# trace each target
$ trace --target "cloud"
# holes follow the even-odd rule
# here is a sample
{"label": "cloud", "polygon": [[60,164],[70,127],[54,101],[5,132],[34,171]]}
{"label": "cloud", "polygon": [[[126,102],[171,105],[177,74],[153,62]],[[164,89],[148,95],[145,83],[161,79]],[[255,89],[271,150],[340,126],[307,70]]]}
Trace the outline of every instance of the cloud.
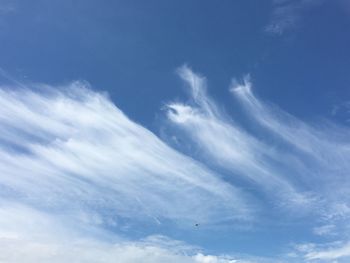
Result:
{"label": "cloud", "polygon": [[278,166],[290,160],[282,153],[276,152],[274,148],[263,142],[243,129],[240,125],[236,123],[224,113],[218,109],[217,105],[210,99],[206,93],[206,87],[205,78],[194,73],[186,66],[179,69],[179,75],[188,85],[190,89],[192,102],[184,104],[177,102],[167,104],[167,115],[170,121],[183,130],[191,140],[193,140],[205,157],[210,161],[214,161],[217,166],[222,167],[231,172],[235,177],[239,177],[245,180],[248,184],[253,185],[256,191],[262,191],[274,200],[278,200],[285,205],[290,204],[297,204],[303,206],[309,202],[308,197],[300,192],[293,183],[285,176],[289,171],[283,172]]}
{"label": "cloud", "polygon": [[17,8],[16,3],[13,2],[15,1],[1,0],[0,3],[0,15],[8,14],[9,13],[13,13],[16,9]]}
{"label": "cloud", "polygon": [[345,242],[334,242],[330,243],[320,244],[310,243],[300,244],[295,246],[297,253],[304,261],[309,262],[336,262],[343,263],[347,262],[350,258],[350,244]]}
{"label": "cloud", "polygon": [[335,225],[329,224],[331,225],[324,225],[319,227],[315,227],[313,230],[313,232],[317,235],[321,236],[328,235],[332,235],[334,230],[335,230]]}
{"label": "cloud", "polygon": [[347,175],[350,171],[350,145],[348,128],[340,126],[323,119],[312,122],[305,122],[291,115],[274,105],[264,102],[255,96],[252,90],[252,82],[248,76],[242,81],[233,81],[230,91],[241,104],[256,129],[264,133],[266,137],[278,144],[282,145],[279,150],[281,154],[286,150],[298,160],[299,165],[294,176],[301,182],[308,187],[313,196],[317,197],[313,209],[316,214],[316,221],[324,224],[311,230],[315,235],[338,240],[332,243],[316,244],[310,243],[299,246],[298,250],[302,252],[301,261],[329,262],[331,260],[338,260],[335,262],[348,262],[350,254],[349,245],[347,241],[349,236],[348,222],[350,217],[349,181]]}
{"label": "cloud", "polygon": [[164,219],[191,221],[200,220],[206,222],[237,217],[245,218],[248,211],[236,188],[222,181],[216,174],[190,158],[179,153],[167,146],[152,133],[129,119],[104,96],[83,87],[82,83],[74,83],[63,91],[34,91],[22,88],[13,90],[2,88],[0,92],[0,103],[1,107],[0,118],[0,168],[1,174],[0,183],[3,193],[2,198],[12,198],[31,205],[49,209],[73,209],[83,207],[87,210],[95,211],[99,214],[108,211],[118,217],[141,219],[147,218],[158,221]]}
{"label": "cloud", "polygon": [[273,9],[271,18],[269,24],[265,27],[265,31],[270,34],[277,35],[281,35],[287,31],[291,30],[298,26],[305,10],[315,5],[321,4],[325,0],[293,0],[295,1],[287,0],[272,0]]}
{"label": "cloud", "polygon": [[[348,129],[337,125],[326,120],[322,120],[322,122],[307,123],[300,120],[275,106],[263,102],[254,95],[251,89],[252,85],[249,79],[246,78],[241,84],[234,82],[230,90],[238,100],[244,108],[257,129],[261,128],[276,144],[281,144],[280,150],[281,155],[287,150],[300,165],[294,166],[295,170],[294,177],[304,185],[307,185],[310,191],[321,200],[324,211],[324,217],[331,219],[348,217],[349,213],[348,205],[349,201],[348,195],[349,184],[346,175],[350,170],[350,159],[349,161],[350,142],[348,136]],[[338,191],[333,191],[335,186]]]}
{"label": "cloud", "polygon": [[310,260],[314,260],[318,259],[323,260],[333,260],[346,257],[350,257],[350,244],[346,244],[346,245],[340,247],[329,249],[323,250],[309,251],[305,256],[306,259]]}
{"label": "cloud", "polygon": [[66,86],[52,87],[43,85],[0,88],[0,261],[13,262],[45,262],[116,262],[170,262],[237,262],[223,257],[206,255],[198,249],[162,236],[152,236],[145,239],[127,238],[134,227],[140,229],[137,236],[145,236],[149,232],[162,232],[162,230],[144,230],[145,225],[156,227],[166,222],[169,228],[187,228],[198,222],[207,226],[223,221],[251,220],[252,212],[241,191],[232,185],[225,182],[214,172],[198,162],[169,147],[151,132],[128,118],[103,94],[92,91],[86,83],[76,82]]}
{"label": "cloud", "polygon": [[94,236],[86,235],[86,229],[69,223],[72,218],[65,215],[55,216],[50,213],[43,212],[24,205],[12,203],[8,203],[0,208],[0,262],[15,263],[42,263],[46,262],[55,263],[67,262],[86,263],[92,262],[111,263],[116,261],[126,263],[148,262],[157,263],[169,262],[208,263],[218,263],[249,262],[233,259],[232,257],[208,255],[204,254],[199,248],[191,246],[181,241],[171,239],[165,236],[159,235],[149,236],[143,239],[131,241],[116,235],[111,232],[102,232],[97,229],[89,229],[90,232],[96,231]]}
{"label": "cloud", "polygon": [[77,82],[58,87],[38,85],[1,86],[0,94],[0,261],[13,262],[51,262],[113,262],[117,257],[122,262],[260,262],[284,262],[283,260],[258,258],[250,256],[209,255],[196,246],[170,238],[172,231],[185,230],[199,222],[209,227],[226,223],[265,223],[259,217],[261,209],[269,216],[282,208],[283,218],[289,220],[300,215],[307,215],[309,231],[319,238],[338,238],[346,241],[298,247],[294,256],[287,258],[289,262],[348,258],[347,223],[350,217],[349,181],[346,177],[350,170],[348,129],[326,121],[308,122],[301,120],[258,98],[252,91],[252,82],[249,76],[232,82],[230,90],[244,110],[246,120],[233,119],[207,94],[206,79],[185,66],[177,71],[189,88],[190,100],[186,102],[172,102],[165,105],[170,130],[182,145],[190,145],[193,149],[186,155],[171,147],[151,132],[130,119],[112,103],[106,94],[93,91],[87,83]]}
{"label": "cloud", "polygon": [[344,122],[345,123],[349,123],[350,119],[349,120],[350,107],[350,103],[349,101],[345,101],[345,102],[338,103],[333,105],[333,106],[330,113],[333,117],[338,119]]}
{"label": "cloud", "polygon": [[200,253],[193,255],[188,255],[150,244],[144,244],[143,242],[135,243],[123,243],[111,245],[107,244],[92,242],[81,242],[81,244],[72,246],[67,246],[60,244],[34,243],[29,243],[24,241],[4,240],[0,239],[1,248],[0,249],[1,254],[0,259],[10,263],[21,263],[25,257],[27,263],[37,263],[46,262],[59,263],[63,262],[106,263],[118,262],[129,263],[145,262],[154,263],[161,263],[165,262],[174,263],[182,262],[187,263],[247,263],[252,261],[230,259],[226,257],[207,255]]}
{"label": "cloud", "polygon": [[[319,237],[333,238],[348,240],[348,233],[347,223],[350,217],[349,181],[347,176],[350,171],[350,143],[348,135],[348,129],[324,119],[306,122],[295,117],[272,104],[265,102],[257,97],[252,90],[253,85],[249,76],[244,77],[242,81],[234,79],[231,84],[230,91],[243,109],[243,113],[246,118],[244,125],[237,120],[233,120],[207,95],[205,78],[195,73],[189,68],[185,66],[179,70],[180,76],[187,84],[190,89],[191,98],[187,103],[177,102],[168,103],[167,115],[172,124],[184,133],[183,137],[191,139],[197,146],[198,152],[196,156],[211,166],[223,168],[230,172],[226,175],[233,177],[232,181],[245,180],[245,189],[254,189],[255,193],[263,193],[273,203],[293,210],[289,217],[303,211],[311,224],[311,232]],[[347,253],[347,246],[327,250],[321,245],[315,246],[315,250],[305,252],[302,257],[288,258],[297,262],[322,259],[334,255],[341,257]],[[270,212],[274,210],[269,206],[265,208]]]}

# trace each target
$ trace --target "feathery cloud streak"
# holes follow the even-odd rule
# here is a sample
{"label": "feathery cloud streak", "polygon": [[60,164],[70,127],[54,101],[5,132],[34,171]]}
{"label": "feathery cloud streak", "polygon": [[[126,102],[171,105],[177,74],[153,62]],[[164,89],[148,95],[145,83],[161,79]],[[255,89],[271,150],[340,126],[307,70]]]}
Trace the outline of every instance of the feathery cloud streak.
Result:
{"label": "feathery cloud streak", "polygon": [[164,247],[164,244],[151,244],[140,240],[132,241],[123,240],[119,234],[125,227],[141,225],[143,221],[161,225],[164,220],[175,222],[174,226],[193,226],[193,222],[214,223],[223,220],[246,220],[250,218],[250,211],[245,200],[234,186],[224,182],[213,172],[201,164],[169,147],[149,131],[127,118],[105,95],[91,91],[84,83],[76,82],[68,86],[56,88],[42,86],[37,88],[11,87],[1,87],[0,95],[0,259],[9,262],[23,262],[23,257],[28,262],[114,262],[116,257],[125,262],[233,262],[223,257],[209,256],[194,251],[187,253],[183,250]]}
{"label": "feathery cloud streak", "polygon": [[265,28],[265,32],[275,35],[281,35],[287,31],[293,29],[298,26],[305,10],[315,5],[320,4],[326,0],[272,0],[272,4],[273,8],[272,15],[271,19],[269,23]]}
{"label": "feathery cloud streak", "polygon": [[[235,96],[244,108],[256,125],[261,127],[276,140],[286,144],[285,149],[291,153],[300,165],[293,176],[307,185],[309,189],[315,195],[319,195],[319,199],[323,201],[324,210],[326,218],[347,217],[350,215],[349,202],[349,188],[350,180],[346,177],[350,171],[350,140],[348,136],[348,129],[329,122],[325,120],[321,123],[310,124],[300,120],[274,106],[265,103],[257,99],[252,92],[252,85],[249,78],[245,78],[242,84],[234,81],[230,90]],[[333,191],[335,186],[338,191]]]}
{"label": "feathery cloud streak", "polygon": [[[316,235],[335,239],[346,244],[348,237],[347,223],[350,217],[349,181],[348,176],[350,169],[350,143],[348,135],[348,129],[325,120],[321,123],[306,123],[272,105],[266,103],[258,99],[252,92],[252,84],[248,75],[242,82],[234,80],[230,88],[231,92],[244,108],[251,126],[249,132],[238,122],[233,121],[224,113],[219,110],[217,105],[206,94],[205,78],[194,73],[186,66],[179,69],[179,74],[191,90],[191,101],[185,103],[168,103],[167,115],[171,122],[183,130],[187,137],[193,140],[209,163],[215,161],[215,165],[227,169],[235,177],[248,178],[247,184],[271,198],[274,203],[286,205],[294,211],[301,208],[312,219],[313,227],[310,231]],[[297,260],[328,260],[334,255],[334,259],[347,257],[347,246],[328,249],[325,245],[324,249],[306,253]],[[271,212],[271,206],[266,208]]]}
{"label": "feathery cloud streak", "polygon": [[[129,119],[104,95],[92,91],[79,82],[74,83],[67,87],[11,88],[3,87],[0,90],[0,241],[3,245],[0,254],[14,262],[21,262],[17,255],[23,255],[34,262],[74,261],[77,254],[82,254],[82,258],[104,258],[105,262],[111,262],[108,255],[118,255],[126,262],[135,262],[144,257],[153,262],[241,262],[235,259],[205,255],[193,250],[164,247],[164,242],[155,244],[144,240],[124,240],[118,233],[130,225],[141,226],[146,221],[156,225],[165,222],[175,222],[178,227],[198,221],[210,224],[230,220],[251,219],[250,204],[254,200],[246,196],[263,193],[272,203],[298,209],[303,208],[308,213],[316,216],[314,221],[323,224],[310,227],[317,236],[340,236],[333,233],[345,230],[344,226],[350,215],[348,181],[345,176],[350,171],[348,130],[329,123],[317,126],[306,123],[256,98],[252,92],[249,77],[242,82],[233,82],[231,91],[242,104],[254,127],[253,132],[224,113],[206,93],[205,78],[194,73],[187,67],[182,67],[178,72],[190,88],[192,101],[185,103],[168,103],[167,114],[172,123],[184,132],[191,145],[196,144],[210,169],[199,162],[169,147],[154,134]],[[316,250],[303,252],[302,258],[306,260],[322,260],[332,251],[316,245]],[[335,247],[336,258],[345,258],[347,248]],[[245,192],[234,187],[236,179],[243,180]],[[220,176],[214,172],[216,168],[228,172]],[[270,204],[263,204],[269,212],[274,208]],[[23,249],[19,254],[13,252],[17,246]],[[264,262],[260,259],[252,262]]]}
{"label": "feathery cloud streak", "polygon": [[231,217],[231,210],[244,217],[246,210],[236,188],[216,178],[215,174],[190,158],[180,154],[167,146],[152,133],[130,120],[105,97],[82,87],[80,83],[75,83],[64,92],[52,91],[46,94],[23,89],[18,89],[13,91],[2,89],[0,95],[1,110],[0,115],[1,128],[0,141],[0,163],[1,174],[0,183],[4,193],[16,200],[20,199],[24,202],[49,208],[70,207],[83,205],[89,209],[112,208],[117,215],[140,218],[149,216],[155,218],[161,217],[177,220],[200,218],[204,220],[211,220],[218,215]]}
{"label": "feathery cloud streak", "polygon": [[255,188],[259,191],[273,193],[277,193],[282,202],[288,202],[305,205],[308,201],[307,197],[300,193],[293,184],[277,167],[270,159],[276,160],[284,158],[283,154],[277,152],[270,146],[247,132],[236,123],[218,109],[214,102],[210,99],[206,93],[206,87],[205,78],[192,72],[188,67],[185,66],[179,69],[179,75],[188,85],[191,91],[192,103],[185,104],[181,103],[169,103],[167,106],[168,110],[167,115],[170,120],[185,131],[192,140],[196,142],[198,146],[210,160],[214,160],[216,164],[232,172],[237,176],[248,180],[250,184],[255,184]]}

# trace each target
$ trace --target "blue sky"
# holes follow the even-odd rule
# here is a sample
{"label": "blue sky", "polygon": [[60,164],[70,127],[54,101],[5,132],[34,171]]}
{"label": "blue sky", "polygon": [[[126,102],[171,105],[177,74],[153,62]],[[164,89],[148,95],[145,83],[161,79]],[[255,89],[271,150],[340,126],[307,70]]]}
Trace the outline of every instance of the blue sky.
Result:
{"label": "blue sky", "polygon": [[263,262],[348,262],[350,258],[350,178],[350,113],[350,31],[350,3],[346,0],[207,0],[173,1],[165,0],[137,1],[133,0],[21,1],[0,0],[0,262],[71,262],[185,262],[194,263]]}

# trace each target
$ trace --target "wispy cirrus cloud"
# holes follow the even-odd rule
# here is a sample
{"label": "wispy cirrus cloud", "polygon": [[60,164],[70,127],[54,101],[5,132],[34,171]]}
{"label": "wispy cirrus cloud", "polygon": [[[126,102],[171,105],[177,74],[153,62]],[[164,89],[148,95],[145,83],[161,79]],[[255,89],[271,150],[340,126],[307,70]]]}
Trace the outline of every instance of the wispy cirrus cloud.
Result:
{"label": "wispy cirrus cloud", "polygon": [[[220,111],[214,102],[210,99],[206,93],[206,83],[205,78],[196,74],[186,66],[179,69],[179,75],[188,85],[191,91],[191,96],[192,102],[186,104],[180,103],[169,103],[167,106],[168,110],[167,115],[170,120],[184,131],[197,145],[208,159],[213,160],[220,166],[232,172],[235,177],[240,177],[247,180],[251,184],[255,184],[254,188],[258,191],[267,192],[275,199],[277,194],[278,200],[285,204],[289,203],[298,204],[302,206],[309,202],[308,197],[298,190],[291,180],[286,176],[289,171],[282,172],[278,166],[290,160],[287,155],[276,151],[270,146],[249,133],[231,119],[224,113]],[[281,160],[280,164],[273,164],[272,158],[276,163]]]}
{"label": "wispy cirrus cloud", "polygon": [[13,1],[1,0],[0,3],[0,15],[5,14],[11,13],[15,11],[17,7],[15,1]]}
{"label": "wispy cirrus cloud", "polygon": [[344,263],[349,261],[350,257],[350,243],[342,241],[337,241],[339,242],[334,242],[321,244],[309,243],[300,244],[295,246],[296,253],[295,256],[300,258],[298,259],[306,262],[316,262],[320,263],[331,262],[335,262]]}
{"label": "wispy cirrus cloud", "polygon": [[[185,103],[177,102],[167,104],[167,116],[173,125],[180,128],[186,136],[196,143],[200,154],[208,163],[212,163],[229,171],[234,178],[245,178],[247,189],[249,185],[258,192],[262,192],[276,202],[292,208],[302,209],[312,220],[312,227],[308,230],[318,237],[322,236],[346,244],[349,232],[346,226],[350,216],[349,181],[347,175],[350,171],[350,140],[348,136],[348,129],[326,120],[319,120],[312,122],[305,122],[280,109],[276,106],[265,102],[255,96],[252,90],[252,83],[248,75],[241,81],[234,80],[231,85],[230,90],[244,110],[250,126],[248,130],[240,122],[232,120],[229,116],[220,110],[216,103],[207,95],[205,78],[195,73],[189,68],[185,66],[178,71],[180,75],[190,88],[191,100]],[[290,260],[302,261],[313,260],[327,260],[334,256],[334,259],[347,257],[347,247],[338,246],[323,252],[322,243],[315,245],[319,250],[309,251],[301,256]],[[270,213],[272,208],[268,207]]]}
{"label": "wispy cirrus cloud", "polygon": [[[234,81],[230,90],[235,97],[241,104],[257,129],[261,128],[266,136],[271,136],[275,142],[279,141],[284,145],[282,149],[289,151],[302,165],[298,167],[294,176],[307,185],[317,200],[318,205],[314,207],[317,216],[312,231],[315,235],[324,237],[327,241],[323,243],[309,243],[298,246],[298,250],[301,254],[298,260],[308,262],[328,262],[336,260],[336,262],[347,262],[349,258],[349,233],[348,222],[350,217],[349,180],[348,175],[350,171],[350,140],[348,136],[349,129],[330,122],[324,119],[308,123],[293,116],[273,105],[264,102],[256,97],[252,91],[252,82],[248,76],[242,82]],[[329,240],[335,241],[329,244]]]}
{"label": "wispy cirrus cloud", "polygon": [[143,229],[142,225],[153,225],[154,230],[165,222],[169,228],[191,228],[198,222],[208,225],[224,221],[251,220],[250,204],[236,187],[223,181],[217,174],[203,165],[169,147],[151,132],[128,118],[103,94],[92,91],[86,83],[75,82],[67,86],[55,88],[43,85],[12,87],[0,87],[0,261],[15,262],[45,262],[115,262],[116,257],[123,262],[233,262],[224,257],[206,255],[196,249],[188,253],[189,246],[176,244],[170,239],[153,240],[128,239],[122,236],[134,227],[140,229],[137,236],[147,236],[149,231]]}
{"label": "wispy cirrus cloud", "polygon": [[[231,88],[231,91],[245,109],[248,115],[257,126],[259,126],[274,138],[274,142],[286,143],[285,147],[301,165],[296,170],[294,177],[303,182],[313,192],[323,204],[323,212],[325,218],[333,220],[337,218],[345,218],[350,215],[348,207],[349,202],[348,191],[350,182],[346,176],[350,169],[349,150],[350,152],[350,141],[347,135],[348,129],[325,120],[311,124],[302,121],[275,106],[265,103],[260,100],[253,94],[251,81],[247,78],[241,83],[235,82]],[[332,190],[336,187],[337,191]]]}
{"label": "wispy cirrus cloud", "polygon": [[314,228],[313,231],[316,235],[323,236],[331,235],[335,234],[334,231],[336,227],[335,225],[331,224],[327,225],[325,225],[317,227]]}
{"label": "wispy cirrus cloud", "polygon": [[[348,129],[329,122],[305,122],[260,99],[253,92],[249,76],[242,81],[233,80],[230,90],[244,110],[251,129],[238,120],[234,120],[207,94],[205,78],[195,73],[185,65],[177,72],[190,89],[190,100],[185,103],[177,102],[168,103],[166,107],[171,129],[183,142],[198,150],[197,154],[190,152],[186,155],[172,148],[147,129],[131,120],[111,102],[107,95],[95,92],[85,83],[77,82],[61,87],[52,87],[43,85],[29,86],[22,84],[18,87],[2,86],[0,92],[0,260],[16,263],[26,258],[28,262],[113,262],[117,257],[123,262],[255,262],[291,262],[339,260],[348,259],[348,241],[346,223],[350,217],[349,181],[346,176],[350,170]],[[254,209],[265,210],[267,214],[275,212],[276,206],[290,222],[294,215],[307,215],[309,231],[319,238],[328,238],[342,241],[298,247],[294,255],[286,259],[267,259],[250,256],[228,256],[208,255],[195,246],[168,238],[160,226],[165,224],[173,230],[187,229],[199,221],[207,226],[230,222],[259,222],[259,215]],[[263,196],[264,202],[258,201]]]}
{"label": "wispy cirrus cloud", "polygon": [[304,11],[313,6],[320,4],[326,0],[272,0],[272,11],[271,18],[269,24],[265,27],[265,31],[270,34],[277,35],[281,35],[286,32],[295,28],[298,27],[302,19]]}
{"label": "wispy cirrus cloud", "polygon": [[216,212],[223,217],[232,217],[231,210],[237,210],[235,214],[244,217],[247,211],[237,189],[221,180],[211,171],[192,159],[181,154],[170,148],[149,131],[129,119],[104,96],[82,87],[82,83],[74,83],[63,92],[53,91],[45,93],[22,89],[0,89],[0,102],[1,106],[0,119],[1,124],[0,147],[1,176],[0,181],[3,192],[15,199],[20,199],[24,202],[48,208],[52,208],[83,206],[90,210],[113,209],[115,215],[123,217],[144,218],[182,220],[197,220],[210,221],[217,217]]}

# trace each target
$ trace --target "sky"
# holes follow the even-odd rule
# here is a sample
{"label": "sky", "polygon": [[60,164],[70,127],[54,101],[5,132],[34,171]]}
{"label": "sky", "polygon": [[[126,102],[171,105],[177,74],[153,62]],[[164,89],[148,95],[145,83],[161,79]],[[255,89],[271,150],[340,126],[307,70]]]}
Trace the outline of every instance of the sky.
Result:
{"label": "sky", "polygon": [[33,1],[0,0],[0,263],[84,262],[111,263],[161,262],[208,263],[298,263],[349,262],[350,258],[350,73],[350,2],[346,0],[117,0]]}

